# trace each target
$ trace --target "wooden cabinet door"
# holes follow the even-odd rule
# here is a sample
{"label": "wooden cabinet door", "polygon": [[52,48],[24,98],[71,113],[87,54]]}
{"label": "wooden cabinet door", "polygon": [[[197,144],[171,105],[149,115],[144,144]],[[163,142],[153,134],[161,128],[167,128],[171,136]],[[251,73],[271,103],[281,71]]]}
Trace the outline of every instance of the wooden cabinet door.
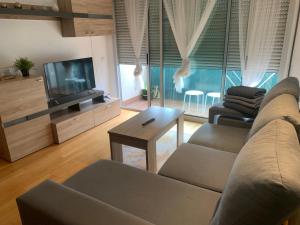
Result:
{"label": "wooden cabinet door", "polygon": [[112,0],[85,0],[86,6],[87,6],[87,10],[89,14],[107,15],[112,15],[113,13],[113,11]]}
{"label": "wooden cabinet door", "polygon": [[[70,19],[62,19],[62,32],[64,37],[72,37],[95,36],[99,36],[112,34],[114,29],[113,20],[111,19],[104,19],[82,18],[77,17]],[[99,15],[113,15],[113,7],[112,0],[58,0],[60,10],[64,12],[68,12],[88,14]]]}
{"label": "wooden cabinet door", "polygon": [[112,34],[114,29],[113,26],[113,20],[109,19],[89,19],[90,23],[90,32],[92,36],[96,36],[107,35]]}
{"label": "wooden cabinet door", "polygon": [[75,13],[88,13],[87,0],[71,0],[72,12]]}
{"label": "wooden cabinet door", "polygon": [[0,87],[0,115],[2,122],[6,122],[24,117],[37,112],[45,110],[48,108],[47,99],[44,84],[42,76],[37,78],[31,78],[1,82]]}
{"label": "wooden cabinet door", "polygon": [[84,36],[91,36],[90,23],[90,19],[86,18],[74,18],[74,30],[75,36],[79,37]]}
{"label": "wooden cabinet door", "polygon": [[8,149],[10,154],[3,154],[3,156],[7,156],[6,159],[12,162],[34,152],[50,145],[53,143],[53,139],[52,132],[49,115],[43,116],[20,124],[6,128],[4,128],[4,132]]}
{"label": "wooden cabinet door", "polygon": [[107,19],[99,19],[79,18],[75,18],[74,21],[75,36],[98,36],[112,34],[113,30],[113,20]]}

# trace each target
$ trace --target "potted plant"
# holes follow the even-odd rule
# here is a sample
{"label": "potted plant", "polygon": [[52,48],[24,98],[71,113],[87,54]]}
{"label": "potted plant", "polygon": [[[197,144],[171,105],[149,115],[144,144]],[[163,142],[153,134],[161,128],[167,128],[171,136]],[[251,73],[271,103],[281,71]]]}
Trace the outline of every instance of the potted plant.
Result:
{"label": "potted plant", "polygon": [[29,75],[29,71],[34,65],[32,61],[31,61],[27,58],[26,57],[24,58],[20,57],[22,58],[20,58],[16,60],[14,66],[15,64],[15,67],[21,71],[23,76],[26,77],[30,76]]}
{"label": "potted plant", "polygon": [[[142,94],[141,92],[142,99],[147,100],[148,100],[148,90],[147,89],[143,89],[141,90]],[[155,95],[153,88],[150,92],[150,98],[151,100],[154,99]]]}
{"label": "potted plant", "polygon": [[148,96],[147,98],[147,89],[142,89],[142,99],[147,100]]}

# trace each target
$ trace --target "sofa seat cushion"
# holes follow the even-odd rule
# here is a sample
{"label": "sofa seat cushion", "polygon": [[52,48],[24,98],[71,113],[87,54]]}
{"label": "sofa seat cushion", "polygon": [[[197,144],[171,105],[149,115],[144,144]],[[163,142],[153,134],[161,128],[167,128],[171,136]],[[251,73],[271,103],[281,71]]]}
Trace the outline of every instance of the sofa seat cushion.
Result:
{"label": "sofa seat cushion", "polygon": [[192,144],[195,144],[229,152],[237,153],[241,150],[245,143],[248,135],[249,129],[245,128],[241,128],[229,126],[218,125],[206,123],[200,127],[191,137],[188,142]]}
{"label": "sofa seat cushion", "polygon": [[217,150],[210,148],[192,144],[187,143],[180,146],[171,156],[163,166],[159,172],[159,176],[160,175],[166,176],[187,183],[215,191],[222,192],[231,170],[237,154],[234,153]]}
{"label": "sofa seat cushion", "polygon": [[294,96],[289,94],[283,94],[276,97],[267,104],[258,114],[254,121],[249,133],[249,138],[252,136],[269,122],[276,119],[285,119],[293,123],[296,128],[300,125],[300,118],[298,102]]}
{"label": "sofa seat cushion", "polygon": [[81,171],[66,181],[64,185],[100,200],[112,206],[134,215],[152,223],[158,225],[181,225],[185,224],[192,225],[208,225],[211,218],[220,195],[219,193],[204,189],[177,181],[176,180],[154,174],[141,170],[113,161],[99,161],[94,164]]}
{"label": "sofa seat cushion", "polygon": [[278,119],[269,123],[254,135],[246,144],[238,155],[235,161],[222,195],[221,199],[213,219],[211,225],[224,225],[235,224],[250,225],[259,224],[263,225],[280,224],[292,214],[300,206],[300,152],[299,143],[295,129],[289,122]]}

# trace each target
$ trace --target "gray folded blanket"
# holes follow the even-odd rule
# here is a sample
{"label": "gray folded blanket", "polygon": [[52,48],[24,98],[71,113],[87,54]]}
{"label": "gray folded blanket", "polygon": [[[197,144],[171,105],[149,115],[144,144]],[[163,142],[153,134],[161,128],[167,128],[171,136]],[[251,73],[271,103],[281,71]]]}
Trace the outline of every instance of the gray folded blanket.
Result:
{"label": "gray folded blanket", "polygon": [[257,103],[250,103],[242,100],[231,98],[227,98],[225,97],[224,101],[226,102],[240,104],[240,105],[255,109],[259,108],[261,103],[261,100],[256,102]]}
{"label": "gray folded blanket", "polygon": [[225,102],[238,104],[240,105],[254,109],[258,109],[260,105],[260,102],[259,104],[255,104],[249,103],[243,101],[237,100],[233,100],[235,99],[230,100],[226,99],[228,100],[225,100]]}
{"label": "gray folded blanket", "polygon": [[252,118],[256,117],[256,116],[258,112],[258,108],[251,108],[240,104],[229,102],[224,102],[223,105],[228,108],[233,109],[244,114],[249,117]]}
{"label": "gray folded blanket", "polygon": [[255,98],[263,96],[266,92],[266,89],[261,88],[257,88],[244,86],[237,86],[229,88],[228,87],[227,94],[229,95],[238,96],[251,99],[255,99]]}
{"label": "gray folded blanket", "polygon": [[252,99],[246,98],[239,96],[229,95],[225,95],[224,101],[225,100],[231,100],[235,99],[236,100],[240,100],[251,104],[252,103],[254,104],[261,103],[264,98],[264,96],[262,96]]}

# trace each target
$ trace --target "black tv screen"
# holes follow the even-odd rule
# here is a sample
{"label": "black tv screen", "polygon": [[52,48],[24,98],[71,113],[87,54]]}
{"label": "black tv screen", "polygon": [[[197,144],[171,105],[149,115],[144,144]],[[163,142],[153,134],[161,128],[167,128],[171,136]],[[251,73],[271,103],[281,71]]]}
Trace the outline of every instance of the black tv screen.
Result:
{"label": "black tv screen", "polygon": [[90,90],[95,88],[95,82],[93,64],[92,58],[81,58],[83,59],[78,59],[66,61],[48,63],[44,65],[46,85],[48,89],[48,96],[50,100],[59,100],[69,96],[75,96],[79,94]]}

